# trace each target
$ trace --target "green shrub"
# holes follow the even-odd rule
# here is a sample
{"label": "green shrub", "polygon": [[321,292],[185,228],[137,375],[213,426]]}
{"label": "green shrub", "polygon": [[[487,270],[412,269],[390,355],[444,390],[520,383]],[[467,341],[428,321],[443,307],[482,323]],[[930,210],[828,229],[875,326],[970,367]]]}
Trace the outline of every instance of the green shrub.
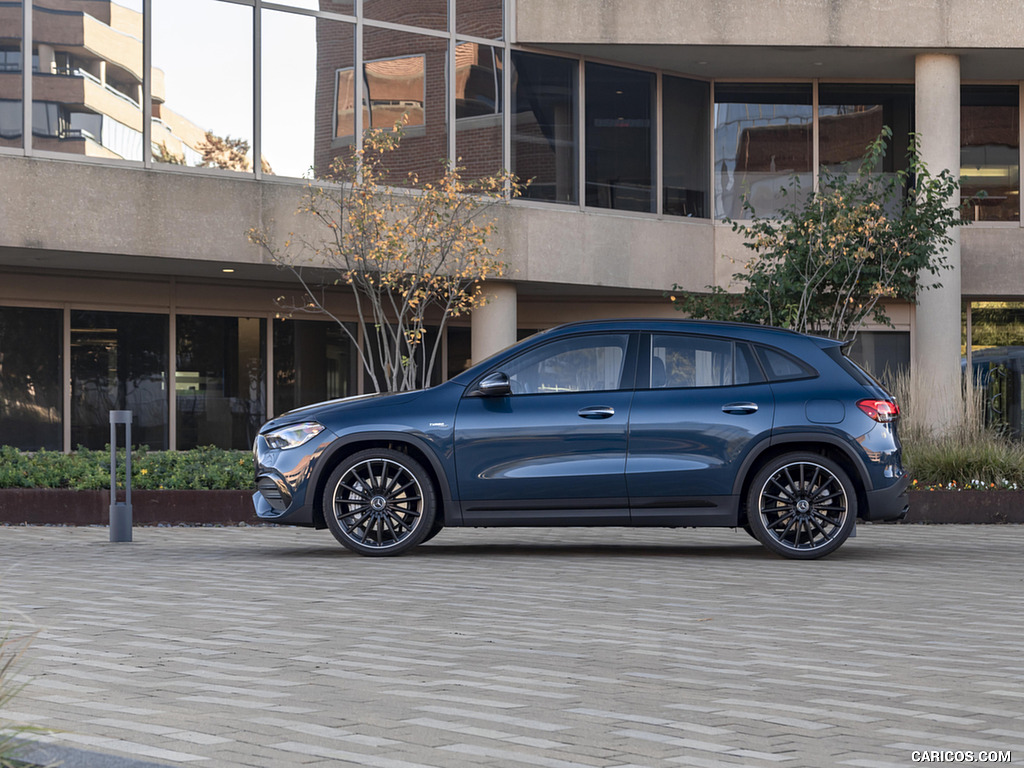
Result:
{"label": "green shrub", "polygon": [[[208,446],[185,451],[151,451],[144,446],[132,451],[132,489],[148,490],[219,489],[244,490],[252,487],[254,473],[251,453],[247,451],[230,451]],[[23,453],[9,446],[0,446],[0,488],[63,488],[81,490],[107,489],[110,484],[110,451],[80,448],[69,454],[43,450],[33,453]],[[123,485],[125,464],[123,449],[118,456],[119,485]]]}

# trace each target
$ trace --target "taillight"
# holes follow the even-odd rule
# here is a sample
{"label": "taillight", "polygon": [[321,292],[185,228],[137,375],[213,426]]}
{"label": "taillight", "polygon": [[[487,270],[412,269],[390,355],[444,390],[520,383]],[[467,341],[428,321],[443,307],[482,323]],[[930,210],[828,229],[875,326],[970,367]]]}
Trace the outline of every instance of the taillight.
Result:
{"label": "taillight", "polygon": [[900,414],[899,408],[896,402],[887,400],[875,399],[865,399],[857,402],[857,406],[866,414],[875,421],[881,423],[889,423],[897,420]]}

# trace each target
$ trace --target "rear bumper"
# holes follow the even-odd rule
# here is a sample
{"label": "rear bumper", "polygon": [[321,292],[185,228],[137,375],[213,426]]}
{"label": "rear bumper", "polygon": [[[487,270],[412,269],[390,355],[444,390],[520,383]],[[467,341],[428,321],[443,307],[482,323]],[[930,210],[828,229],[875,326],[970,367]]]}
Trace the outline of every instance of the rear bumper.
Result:
{"label": "rear bumper", "polygon": [[905,475],[890,487],[866,492],[867,504],[865,509],[861,510],[859,517],[866,521],[897,521],[905,518],[909,509],[907,490],[909,483],[909,477]]}

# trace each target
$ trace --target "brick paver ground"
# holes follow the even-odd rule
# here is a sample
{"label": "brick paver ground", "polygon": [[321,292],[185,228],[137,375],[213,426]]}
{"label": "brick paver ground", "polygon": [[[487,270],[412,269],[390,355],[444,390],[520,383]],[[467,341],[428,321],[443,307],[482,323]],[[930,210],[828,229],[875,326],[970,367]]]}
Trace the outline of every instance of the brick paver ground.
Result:
{"label": "brick paver ground", "polygon": [[480,766],[575,768],[623,766],[909,766],[914,750],[1011,751],[1015,763],[1024,763],[1024,526],[862,526],[859,535],[829,559],[798,563],[773,557],[738,530],[449,530],[408,557],[372,560],[347,553],[324,531],[265,528],[137,528],[133,544],[109,544],[105,528],[0,528],[0,607],[3,622],[16,632],[35,631],[21,694],[0,716],[47,728],[56,743],[159,763],[217,766],[369,766],[377,768]]}

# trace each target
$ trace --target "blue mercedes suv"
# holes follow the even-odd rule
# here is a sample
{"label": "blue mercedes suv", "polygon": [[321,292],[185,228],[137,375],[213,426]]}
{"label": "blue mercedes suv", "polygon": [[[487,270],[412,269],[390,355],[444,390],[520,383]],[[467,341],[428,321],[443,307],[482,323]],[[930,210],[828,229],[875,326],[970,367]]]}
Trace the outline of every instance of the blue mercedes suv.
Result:
{"label": "blue mercedes suv", "polygon": [[538,333],[431,389],[333,400],[291,411],[265,424],[255,442],[256,513],[264,521],[329,529],[342,545],[362,555],[398,555],[431,538],[447,526],[589,526],[742,527],[774,553],[802,560],[831,554],[853,533],[856,520],[897,520],[906,515],[906,480],[897,430],[899,410],[891,394],[845,356],[840,342],[762,326],[686,320],[618,320],[575,323]]}

